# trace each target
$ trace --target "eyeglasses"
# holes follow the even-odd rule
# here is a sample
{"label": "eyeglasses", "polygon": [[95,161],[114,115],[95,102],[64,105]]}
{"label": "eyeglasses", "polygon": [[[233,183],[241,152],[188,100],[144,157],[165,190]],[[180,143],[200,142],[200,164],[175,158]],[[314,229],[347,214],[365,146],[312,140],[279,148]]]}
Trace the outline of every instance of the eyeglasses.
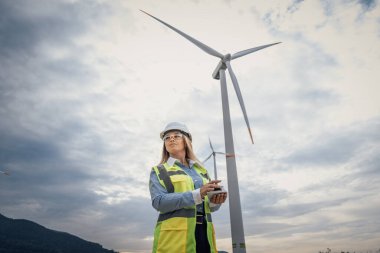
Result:
{"label": "eyeglasses", "polygon": [[183,135],[184,134],[178,133],[174,133],[176,134],[170,135],[168,134],[163,137],[163,141],[165,142],[168,141],[173,138],[173,139],[177,141],[178,140],[182,139]]}

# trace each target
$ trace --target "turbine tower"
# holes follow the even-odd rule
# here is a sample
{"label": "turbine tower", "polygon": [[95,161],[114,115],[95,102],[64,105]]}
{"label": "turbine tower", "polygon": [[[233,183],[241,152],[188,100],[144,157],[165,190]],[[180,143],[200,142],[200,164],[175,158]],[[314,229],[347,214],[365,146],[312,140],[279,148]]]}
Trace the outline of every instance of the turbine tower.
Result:
{"label": "turbine tower", "polygon": [[212,75],[214,79],[220,80],[221,86],[222,105],[223,111],[224,134],[225,140],[225,152],[232,155],[226,156],[227,174],[229,197],[231,232],[233,253],[246,253],[246,249],[243,224],[239,189],[233,140],[229,106],[225,71],[228,69],[240,106],[242,110],[245,122],[247,126],[249,134],[252,143],[253,145],[253,138],[242,96],[237,79],[230,64],[230,61],[257,51],[280,43],[279,42],[260,46],[248,49],[232,54],[228,54],[224,55],[174,27],[163,21],[142,10],[141,11],[179,34],[194,44],[205,52],[220,59],[218,64]]}

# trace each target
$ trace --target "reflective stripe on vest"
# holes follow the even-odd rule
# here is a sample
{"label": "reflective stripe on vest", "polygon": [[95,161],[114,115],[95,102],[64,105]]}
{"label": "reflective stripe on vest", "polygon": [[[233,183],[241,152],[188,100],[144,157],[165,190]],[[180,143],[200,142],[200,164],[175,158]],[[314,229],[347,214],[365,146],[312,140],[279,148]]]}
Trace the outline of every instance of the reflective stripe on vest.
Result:
{"label": "reflective stripe on vest", "polygon": [[162,164],[158,166],[159,173],[158,177],[162,180],[165,185],[166,189],[169,193],[173,193],[174,191],[174,187],[170,179],[168,172]]}
{"label": "reflective stripe on vest", "polygon": [[208,222],[212,222],[212,218],[210,213],[207,213],[206,216]]}
{"label": "reflective stripe on vest", "polygon": [[207,173],[202,174],[201,172],[200,174],[201,176],[208,180],[211,180]]}
{"label": "reflective stripe on vest", "polygon": [[[177,217],[182,217],[189,218],[194,217],[195,211],[195,209],[180,209],[171,212],[163,213],[159,214],[158,221],[158,222],[168,220],[166,219]],[[210,216],[211,218],[211,215]]]}
{"label": "reflective stripe on vest", "polygon": [[[163,165],[162,164],[158,166],[159,173],[159,177],[164,183],[166,188],[169,193],[173,193],[174,191],[174,187],[170,179],[170,176],[175,175],[187,175],[184,171],[180,170],[176,171],[167,171]],[[206,174],[201,174],[203,177],[208,178],[208,175]]]}

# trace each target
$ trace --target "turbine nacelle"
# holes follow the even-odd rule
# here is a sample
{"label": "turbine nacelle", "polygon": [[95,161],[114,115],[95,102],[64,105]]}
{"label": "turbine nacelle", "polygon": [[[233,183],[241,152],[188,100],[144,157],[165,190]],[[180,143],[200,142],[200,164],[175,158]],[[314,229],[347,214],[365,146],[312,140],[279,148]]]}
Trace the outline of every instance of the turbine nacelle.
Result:
{"label": "turbine nacelle", "polygon": [[227,54],[225,55],[224,56],[222,60],[224,61],[222,62],[225,62],[232,60],[231,59],[231,54]]}
{"label": "turbine nacelle", "polygon": [[227,67],[225,63],[228,61],[230,61],[232,57],[231,54],[227,54],[222,57],[224,58],[222,58],[213,72],[212,77],[217,80],[221,79],[220,78],[219,76],[219,72],[221,69],[223,70],[227,69]]}

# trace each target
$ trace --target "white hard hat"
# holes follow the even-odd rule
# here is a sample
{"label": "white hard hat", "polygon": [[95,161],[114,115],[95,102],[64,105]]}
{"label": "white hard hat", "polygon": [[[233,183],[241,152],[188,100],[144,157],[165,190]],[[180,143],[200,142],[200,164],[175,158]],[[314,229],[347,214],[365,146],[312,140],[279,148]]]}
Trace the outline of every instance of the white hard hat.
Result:
{"label": "white hard hat", "polygon": [[164,135],[168,132],[170,131],[177,130],[188,136],[191,141],[192,139],[192,137],[187,127],[184,123],[180,122],[169,122],[164,129],[160,134],[160,138],[163,139]]}

